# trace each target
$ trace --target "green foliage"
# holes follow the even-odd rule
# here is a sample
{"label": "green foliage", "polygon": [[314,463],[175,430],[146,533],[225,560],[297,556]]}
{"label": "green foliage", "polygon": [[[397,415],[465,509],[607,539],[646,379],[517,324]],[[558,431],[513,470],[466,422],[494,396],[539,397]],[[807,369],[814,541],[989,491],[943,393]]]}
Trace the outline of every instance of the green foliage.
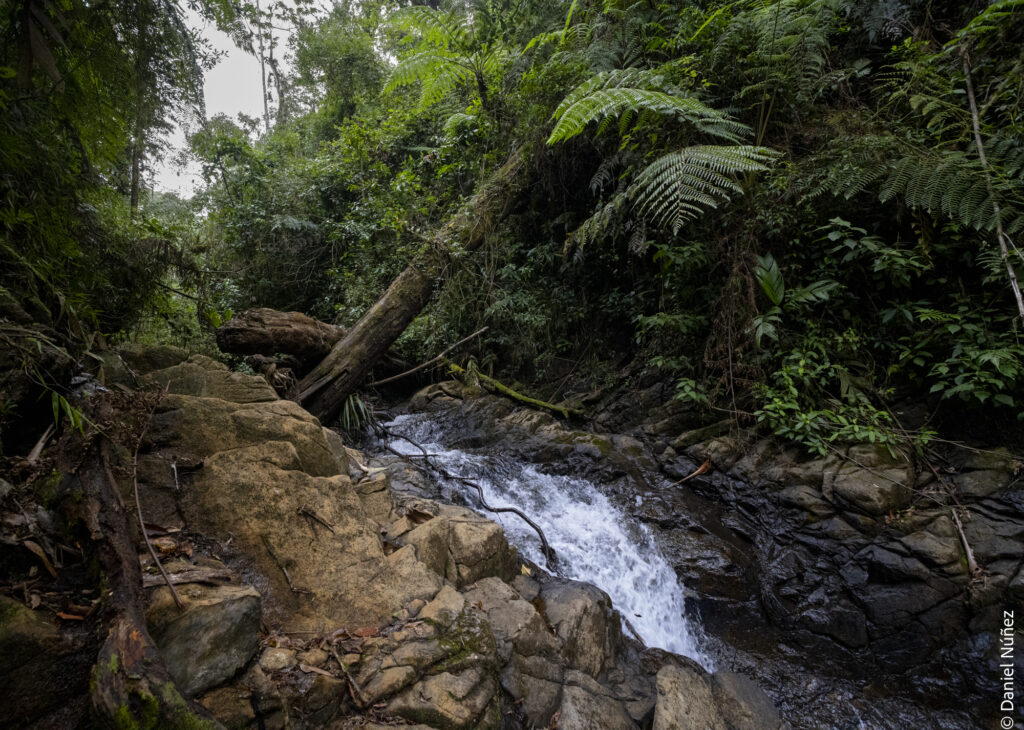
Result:
{"label": "green foliage", "polygon": [[340,418],[340,423],[344,431],[348,433],[356,433],[362,431],[373,422],[373,415],[370,409],[358,394],[350,394],[346,400],[343,406]]}
{"label": "green foliage", "polygon": [[482,38],[473,15],[464,15],[454,11],[443,12],[424,6],[414,6],[398,11],[392,18],[392,26],[397,30],[404,31],[418,37],[419,43],[414,51],[405,55],[392,72],[384,88],[385,93],[419,82],[421,86],[420,108],[432,106],[453,91],[464,86],[474,87],[480,103],[486,111],[490,108],[489,86],[499,77],[511,58],[511,51],[499,42],[488,42]]}
{"label": "green foliage", "polygon": [[[243,124],[211,119],[192,139],[209,184],[198,205],[209,211],[204,267],[229,273],[200,291],[193,316],[221,312],[259,305],[298,309],[347,325],[359,318],[410,259],[438,242],[432,237],[512,148],[526,150],[529,185],[508,204],[476,254],[454,247],[429,306],[397,343],[409,360],[425,359],[481,326],[491,327],[468,347],[479,367],[504,379],[542,381],[552,392],[583,391],[631,361],[677,384],[677,398],[738,417],[819,453],[844,441],[905,442],[889,408],[913,398],[945,413],[982,409],[1015,418],[1024,394],[1019,324],[1002,294],[1009,260],[1024,263],[1014,243],[1024,225],[1024,134],[1020,125],[1019,2],[851,4],[830,0],[742,0],[733,3],[517,2],[469,0],[393,10],[369,3],[339,4],[326,19],[303,28],[294,46],[298,71],[287,83],[295,110],[259,139]],[[982,162],[965,93],[973,79],[987,164]],[[994,230],[1001,227],[1010,243],[1004,259]],[[351,424],[359,420],[358,405],[345,410]]]}

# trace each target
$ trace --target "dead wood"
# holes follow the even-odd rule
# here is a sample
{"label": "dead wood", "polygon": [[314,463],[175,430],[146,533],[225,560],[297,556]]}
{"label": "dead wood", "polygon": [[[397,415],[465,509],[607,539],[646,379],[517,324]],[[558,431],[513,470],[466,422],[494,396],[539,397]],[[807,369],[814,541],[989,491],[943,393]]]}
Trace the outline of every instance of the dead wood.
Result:
{"label": "dead wood", "polygon": [[521,152],[517,149],[491,179],[481,185],[478,191],[456,215],[430,237],[425,248],[395,280],[380,299],[334,346],[329,355],[301,380],[292,393],[292,398],[323,421],[330,421],[339,414],[346,400],[364,380],[374,366],[430,300],[437,281],[441,279],[455,251],[468,252],[478,248],[513,203],[524,184],[524,166]]}

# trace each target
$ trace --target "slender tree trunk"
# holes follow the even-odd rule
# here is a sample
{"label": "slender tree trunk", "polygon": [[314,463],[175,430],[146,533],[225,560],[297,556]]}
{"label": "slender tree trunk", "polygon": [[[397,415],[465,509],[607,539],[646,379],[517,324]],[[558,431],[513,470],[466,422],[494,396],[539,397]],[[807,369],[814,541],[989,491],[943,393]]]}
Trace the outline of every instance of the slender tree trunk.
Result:
{"label": "slender tree trunk", "polygon": [[986,175],[986,181],[988,192],[993,203],[996,225],[996,233],[1002,258],[1018,308],[1019,316],[1024,320],[1024,300],[1013,263],[1010,258],[1008,245],[1013,246],[1004,230],[1001,221],[1001,210],[995,196],[980,128],[980,117],[971,74],[971,67],[968,59],[965,54],[962,59],[969,104],[972,115],[973,132],[979,158]]}
{"label": "slender tree trunk", "polygon": [[263,24],[259,0],[257,0],[255,7],[257,18],[257,36],[258,42],[259,60],[261,72],[261,83],[264,113],[265,131],[269,136],[270,130],[270,118],[268,98],[266,67],[266,63],[264,47]]}
{"label": "slender tree trunk", "polygon": [[430,300],[436,280],[448,263],[453,250],[471,251],[479,247],[524,184],[522,155],[518,148],[491,179],[482,184],[476,194],[456,216],[434,234],[427,248],[395,280],[376,304],[334,346],[328,356],[297,384],[293,398],[322,420],[329,421],[337,416],[347,398],[363,381],[373,367]]}

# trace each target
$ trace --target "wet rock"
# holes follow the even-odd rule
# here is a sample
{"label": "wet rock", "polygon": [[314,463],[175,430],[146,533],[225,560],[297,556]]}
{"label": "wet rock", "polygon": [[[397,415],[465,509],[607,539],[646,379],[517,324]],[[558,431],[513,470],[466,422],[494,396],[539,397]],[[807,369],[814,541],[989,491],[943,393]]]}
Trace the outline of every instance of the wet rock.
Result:
{"label": "wet rock", "polygon": [[966,572],[966,563],[963,559],[959,537],[951,519],[944,514],[927,523],[927,526],[908,535],[899,538],[900,543],[927,565],[942,570],[945,574],[954,575]]}
{"label": "wet rock", "polygon": [[1006,519],[991,512],[982,512],[980,508],[969,509],[969,518],[963,521],[963,530],[968,542],[971,546],[978,562],[985,566],[1003,560],[1019,562],[1024,559],[1024,520],[1019,517]]}
{"label": "wet rock", "polygon": [[621,637],[621,630],[617,617],[613,613],[610,599],[604,592],[592,585],[576,582],[558,582],[545,585],[541,593],[546,619],[555,629],[563,644],[563,655],[570,666],[579,669],[596,678],[604,669],[613,666]]}
{"label": "wet rock", "polygon": [[509,586],[496,577],[490,577],[473,584],[463,593],[467,604],[485,613],[498,644],[498,652],[503,662],[509,661],[513,648],[520,654],[526,656],[542,654],[551,655],[557,652],[558,644],[548,631],[545,621],[531,604],[524,600]]}
{"label": "wet rock", "polygon": [[684,728],[692,728],[702,730],[729,730],[718,710],[711,683],[691,668],[667,665],[658,670],[656,681],[657,698],[654,715],[653,730],[680,730]]}
{"label": "wet rock", "polygon": [[166,586],[155,589],[150,597],[146,618],[150,632],[162,654],[168,671],[180,690],[189,697],[222,683],[234,676],[255,653],[258,645],[261,610],[261,596],[249,586],[208,586],[196,584],[184,584],[177,589],[186,607],[180,612]]}
{"label": "wet rock", "polygon": [[[600,694],[593,694],[579,686],[566,686],[563,690],[559,714],[559,730],[591,730],[598,727],[604,730],[636,730],[637,726],[621,704],[613,698]],[[665,730],[680,728],[685,726],[665,726]]]}
{"label": "wet rock", "polygon": [[185,362],[147,374],[142,380],[143,384],[152,384],[166,389],[169,394],[215,398],[239,404],[277,401],[277,394],[264,378],[230,371],[225,366],[201,355],[193,355]]}
{"label": "wet rock", "polygon": [[962,497],[970,499],[982,499],[1001,491],[1007,487],[1012,480],[1012,471],[1008,470],[985,469],[956,474],[952,480]]}
{"label": "wet rock", "polygon": [[526,657],[514,652],[501,675],[501,685],[520,706],[528,721],[535,727],[547,727],[561,703],[564,672],[559,664],[539,656]]}
{"label": "wet rock", "polygon": [[501,526],[480,516],[468,509],[444,506],[443,513],[448,519],[451,526],[450,550],[454,563],[454,575],[446,576],[459,587],[469,585],[483,578],[491,576],[511,578],[515,564],[515,552],[506,541]]}
{"label": "wet rock", "polygon": [[730,437],[722,436],[707,442],[689,447],[685,452],[699,462],[710,458],[713,467],[718,471],[727,472],[744,456],[745,446],[741,441]]}
{"label": "wet rock", "polygon": [[750,679],[740,674],[726,671],[718,671],[712,677],[713,694],[721,716],[730,730],[775,730],[781,726],[781,719],[779,713],[771,699]]}
{"label": "wet rock", "polygon": [[784,488],[778,492],[778,500],[783,504],[806,512],[814,517],[819,518],[836,513],[834,507],[824,499],[818,488],[805,484],[799,484]]}
{"label": "wet rock", "polygon": [[494,697],[497,689],[495,681],[481,668],[471,668],[456,674],[443,672],[425,678],[391,700],[387,706],[388,712],[403,718],[434,726],[459,729],[476,726]]}
{"label": "wet rock", "polygon": [[418,618],[434,622],[444,627],[449,626],[462,611],[465,605],[465,600],[462,595],[449,586],[444,586],[433,599],[423,607],[419,613]]}
{"label": "wet rock", "polygon": [[884,515],[905,509],[910,504],[912,493],[907,484],[908,470],[904,467],[865,469],[849,464],[843,464],[835,472],[830,481],[827,476],[823,488],[826,497],[841,506],[847,505],[870,515]]}

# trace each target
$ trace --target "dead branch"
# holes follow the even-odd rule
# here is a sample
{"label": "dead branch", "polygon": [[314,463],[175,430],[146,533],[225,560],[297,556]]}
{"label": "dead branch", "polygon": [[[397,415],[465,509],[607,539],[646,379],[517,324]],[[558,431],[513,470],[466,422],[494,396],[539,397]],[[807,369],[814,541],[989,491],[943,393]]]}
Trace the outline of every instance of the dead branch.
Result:
{"label": "dead branch", "polygon": [[373,387],[383,385],[397,380],[413,374],[443,360],[447,354],[456,348],[481,334],[490,328],[485,326],[472,334],[455,343],[444,350],[437,356],[406,371],[387,378],[369,383],[367,387]]}
{"label": "dead branch", "polygon": [[[434,470],[441,474],[444,478],[464,484],[475,489],[477,493],[479,503],[484,510],[494,513],[512,513],[517,515],[531,527],[539,536],[542,546],[542,553],[545,557],[549,570],[557,571],[557,557],[555,551],[551,548],[541,527],[521,510],[513,507],[494,507],[488,504],[485,498],[482,487],[475,481],[466,477],[453,474],[438,464],[432,461],[431,457],[421,445],[407,436],[383,429],[389,435],[406,441],[413,445],[422,452],[421,458]],[[403,458],[407,458],[410,455],[403,454],[388,446],[384,446],[387,450]]]}

